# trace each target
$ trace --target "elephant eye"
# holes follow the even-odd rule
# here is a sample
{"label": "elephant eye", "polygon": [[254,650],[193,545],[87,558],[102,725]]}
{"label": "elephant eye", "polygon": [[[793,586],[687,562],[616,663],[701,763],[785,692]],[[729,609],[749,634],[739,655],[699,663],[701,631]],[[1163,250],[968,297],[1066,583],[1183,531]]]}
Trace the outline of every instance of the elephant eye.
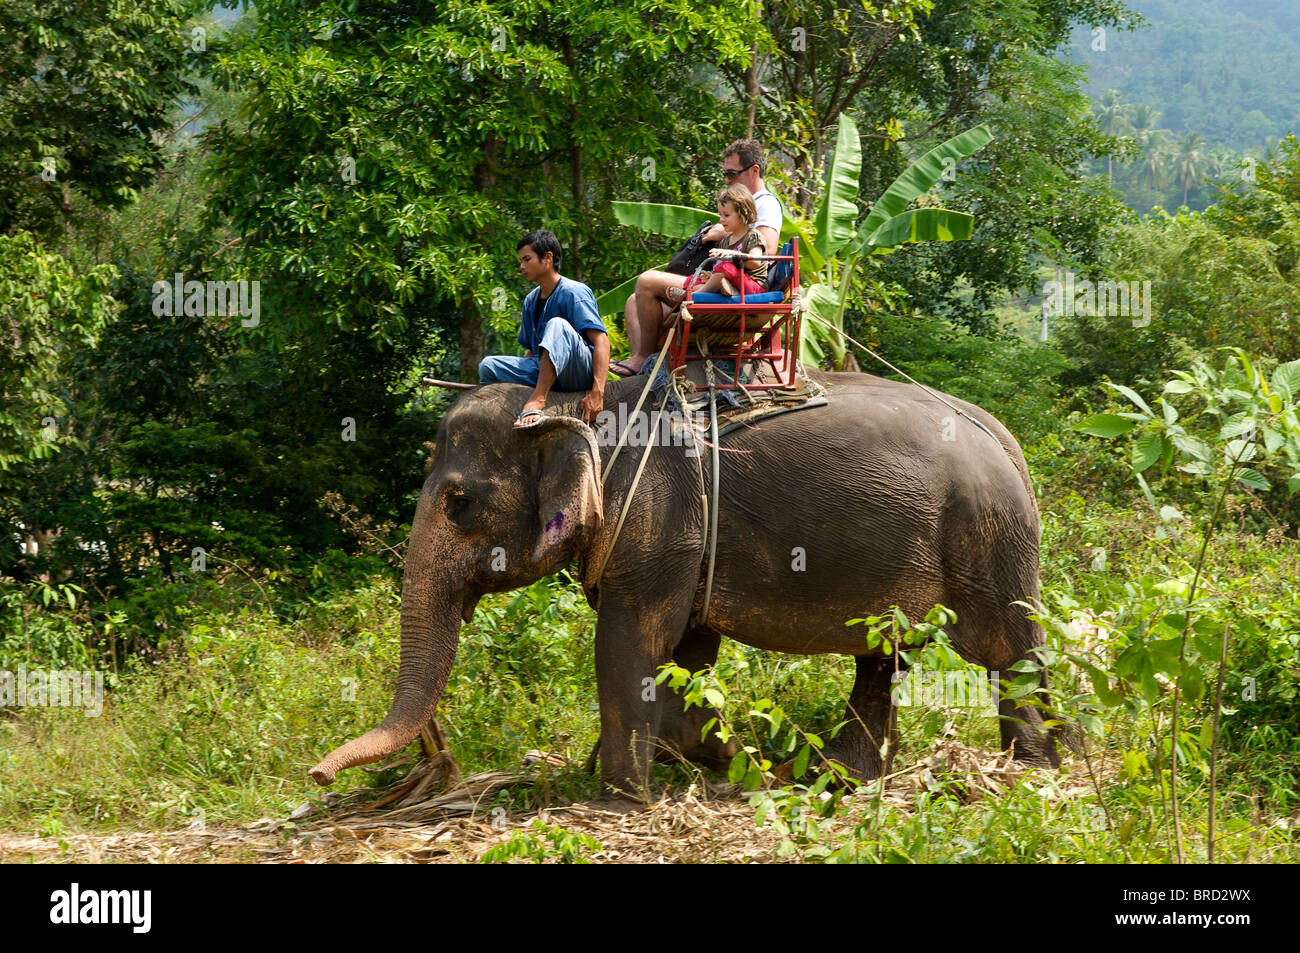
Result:
{"label": "elephant eye", "polygon": [[454,520],[460,520],[468,515],[475,501],[468,495],[460,491],[451,491],[446,498],[446,507],[449,517]]}

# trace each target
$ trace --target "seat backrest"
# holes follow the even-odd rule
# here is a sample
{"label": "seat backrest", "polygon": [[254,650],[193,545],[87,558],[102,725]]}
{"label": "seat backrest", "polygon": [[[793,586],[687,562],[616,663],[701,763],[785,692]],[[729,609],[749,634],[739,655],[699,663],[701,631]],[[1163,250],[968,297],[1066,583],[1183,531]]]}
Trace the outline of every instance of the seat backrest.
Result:
{"label": "seat backrest", "polygon": [[[794,264],[790,261],[778,261],[769,269],[768,286],[768,291],[784,291],[792,278]],[[788,241],[778,250],[778,255],[787,256],[792,255],[792,243]]]}

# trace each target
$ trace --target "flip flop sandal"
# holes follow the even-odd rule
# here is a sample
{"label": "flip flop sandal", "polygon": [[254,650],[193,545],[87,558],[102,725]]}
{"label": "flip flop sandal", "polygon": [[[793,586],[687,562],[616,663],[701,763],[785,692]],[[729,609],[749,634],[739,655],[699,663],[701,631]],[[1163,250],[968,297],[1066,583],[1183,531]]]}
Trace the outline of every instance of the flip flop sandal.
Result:
{"label": "flip flop sandal", "polygon": [[619,361],[611,362],[608,369],[620,378],[625,378],[638,375],[641,371],[631,369],[624,359]]}
{"label": "flip flop sandal", "polygon": [[[547,417],[543,411],[536,409],[530,409],[517,415],[513,429],[527,429],[538,425]],[[525,423],[519,423],[530,418],[537,418]]]}

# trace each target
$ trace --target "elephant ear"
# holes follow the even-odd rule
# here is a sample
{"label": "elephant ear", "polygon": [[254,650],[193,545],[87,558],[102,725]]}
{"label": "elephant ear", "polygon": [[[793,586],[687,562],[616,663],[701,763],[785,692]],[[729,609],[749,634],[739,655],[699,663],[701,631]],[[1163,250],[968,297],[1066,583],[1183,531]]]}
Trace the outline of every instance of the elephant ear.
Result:
{"label": "elephant ear", "polygon": [[523,431],[524,438],[536,440],[538,456],[538,506],[539,536],[532,557],[535,563],[549,567],[558,566],[583,549],[594,537],[603,517],[601,481],[601,461],[594,430],[582,421],[571,417],[555,416]]}

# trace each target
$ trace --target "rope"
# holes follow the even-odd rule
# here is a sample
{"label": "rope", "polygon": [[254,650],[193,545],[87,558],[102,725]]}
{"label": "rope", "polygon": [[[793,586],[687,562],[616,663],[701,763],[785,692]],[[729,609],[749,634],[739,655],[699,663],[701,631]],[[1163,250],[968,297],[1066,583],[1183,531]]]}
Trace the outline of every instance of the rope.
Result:
{"label": "rope", "polygon": [[627,425],[622,432],[611,456],[605,467],[601,482],[602,488],[612,471],[613,464],[617,458],[636,417],[652,388],[667,352],[674,337],[671,327],[656,360],[655,364],[631,414],[627,417]]}
{"label": "rope", "polygon": [[[612,536],[596,574],[593,585],[598,586],[617,542],[648,459],[650,451],[657,439],[659,422],[667,405],[666,399],[654,418],[646,446],[626,497]],[[605,465],[601,480],[602,490],[613,468],[613,464],[622,448],[646,398],[652,389],[667,352],[675,335],[670,327],[653,368],[632,412],[627,419],[627,423],[609,460]]]}
{"label": "rope", "polygon": [[650,452],[654,445],[657,438],[659,421],[663,414],[665,408],[661,407],[654,418],[648,440],[624,503],[611,540],[603,556],[595,578],[595,586],[599,584],[606,566],[613,552],[615,545],[631,506],[634,495],[648,460]]}
{"label": "rope", "polygon": [[707,514],[709,519],[708,540],[708,558],[704,601],[699,617],[698,624],[704,625],[707,621],[713,583],[716,552],[718,515],[719,510],[720,476],[719,440],[717,429],[716,380],[712,361],[707,357],[707,344],[701,339],[701,352],[705,357],[705,372],[709,390],[710,434],[713,505]]}
{"label": "rope", "polygon": [[1001,448],[1003,442],[983,424],[968,413],[954,406],[937,393],[919,382],[876,353],[870,348],[853,338],[836,326],[818,316],[810,310],[801,309],[803,314],[839,334],[848,341],[857,346],[915,385],[919,387],[961,416],[965,417],[995,440]]}

